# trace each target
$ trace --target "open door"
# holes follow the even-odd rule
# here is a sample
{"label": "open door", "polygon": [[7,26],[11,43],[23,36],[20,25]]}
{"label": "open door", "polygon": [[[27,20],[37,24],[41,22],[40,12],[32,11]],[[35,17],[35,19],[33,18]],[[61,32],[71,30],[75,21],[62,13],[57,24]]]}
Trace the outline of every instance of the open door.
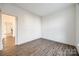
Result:
{"label": "open door", "polygon": [[2,16],[2,36],[3,40],[2,38],[3,46],[3,54],[6,55],[14,55],[15,53],[15,39],[16,33],[15,35],[16,31],[15,32],[16,28],[16,17],[14,16],[9,15],[5,14],[0,15]]}

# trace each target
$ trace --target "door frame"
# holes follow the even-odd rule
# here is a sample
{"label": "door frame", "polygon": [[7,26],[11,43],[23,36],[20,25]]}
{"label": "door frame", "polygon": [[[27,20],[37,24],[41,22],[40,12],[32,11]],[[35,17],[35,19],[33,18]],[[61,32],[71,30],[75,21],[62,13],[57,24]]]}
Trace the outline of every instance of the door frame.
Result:
{"label": "door frame", "polygon": [[[6,12],[6,11],[0,9],[0,17],[2,13],[3,14],[13,16],[16,18],[15,21],[16,22],[15,25],[16,25],[15,28],[15,44],[16,46],[18,39],[17,41],[18,35],[18,21],[17,23],[18,19],[18,16],[16,16]],[[2,35],[2,16],[1,18],[1,43],[3,38]],[[3,45],[2,43],[2,47],[3,49]]]}

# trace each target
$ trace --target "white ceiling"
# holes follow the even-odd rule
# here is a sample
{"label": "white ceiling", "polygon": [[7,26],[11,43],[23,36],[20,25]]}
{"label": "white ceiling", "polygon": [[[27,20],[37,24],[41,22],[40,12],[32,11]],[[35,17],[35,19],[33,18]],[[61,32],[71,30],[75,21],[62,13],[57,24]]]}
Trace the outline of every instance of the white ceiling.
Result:
{"label": "white ceiling", "polygon": [[33,13],[40,16],[44,16],[57,11],[58,10],[65,8],[73,4],[69,3],[17,3],[16,5],[20,7]]}

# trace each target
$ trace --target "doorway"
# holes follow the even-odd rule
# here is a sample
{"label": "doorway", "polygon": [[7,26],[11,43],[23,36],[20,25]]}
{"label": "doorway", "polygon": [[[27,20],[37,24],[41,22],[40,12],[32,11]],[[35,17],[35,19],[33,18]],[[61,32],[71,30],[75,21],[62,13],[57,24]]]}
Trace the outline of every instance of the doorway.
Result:
{"label": "doorway", "polygon": [[15,40],[16,34],[16,17],[14,16],[2,13],[1,15],[2,17],[2,36],[3,40],[2,38],[3,48],[3,54],[6,55],[14,55],[15,53],[15,44],[16,38]]}

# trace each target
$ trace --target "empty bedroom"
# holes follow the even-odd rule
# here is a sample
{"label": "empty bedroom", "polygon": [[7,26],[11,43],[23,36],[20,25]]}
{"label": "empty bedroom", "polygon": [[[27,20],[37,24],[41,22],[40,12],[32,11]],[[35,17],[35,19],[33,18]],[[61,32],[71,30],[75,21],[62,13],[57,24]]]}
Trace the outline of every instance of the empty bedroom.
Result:
{"label": "empty bedroom", "polygon": [[0,3],[0,56],[79,56],[79,25],[78,27],[79,23],[79,4],[77,3]]}

